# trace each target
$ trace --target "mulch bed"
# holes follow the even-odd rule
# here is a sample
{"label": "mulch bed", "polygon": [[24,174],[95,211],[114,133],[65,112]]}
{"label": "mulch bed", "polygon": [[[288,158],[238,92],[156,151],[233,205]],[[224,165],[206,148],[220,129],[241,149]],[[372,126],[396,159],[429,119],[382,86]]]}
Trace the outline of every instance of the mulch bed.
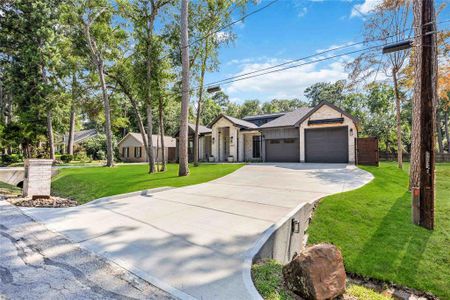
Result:
{"label": "mulch bed", "polygon": [[48,198],[37,198],[33,199],[30,197],[23,197],[20,196],[16,197],[6,198],[10,203],[17,206],[28,207],[54,208],[60,208],[73,207],[78,205],[77,201],[67,199],[53,196],[51,196]]}

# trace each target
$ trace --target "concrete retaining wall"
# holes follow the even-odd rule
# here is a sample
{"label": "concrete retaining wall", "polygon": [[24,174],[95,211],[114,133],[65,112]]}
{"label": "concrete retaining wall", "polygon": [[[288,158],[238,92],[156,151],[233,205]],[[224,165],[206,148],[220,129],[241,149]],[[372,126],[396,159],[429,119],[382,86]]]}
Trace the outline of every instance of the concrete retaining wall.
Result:
{"label": "concrete retaining wall", "polygon": [[263,259],[274,259],[283,264],[285,264],[292,260],[295,255],[302,251],[305,245],[305,233],[309,225],[312,213],[318,200],[317,200],[312,203],[306,203],[300,207],[283,220],[283,223],[277,225],[279,227],[272,228],[272,232],[269,237],[253,258],[253,262]]}

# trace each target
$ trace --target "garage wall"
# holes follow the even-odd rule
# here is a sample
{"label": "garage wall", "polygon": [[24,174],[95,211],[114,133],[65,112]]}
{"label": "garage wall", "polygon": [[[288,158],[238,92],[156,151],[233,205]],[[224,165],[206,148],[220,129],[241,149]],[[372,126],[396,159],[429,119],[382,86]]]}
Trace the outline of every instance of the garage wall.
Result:
{"label": "garage wall", "polygon": [[[291,127],[289,128],[279,128],[263,129],[262,134],[264,135],[263,144],[263,155],[264,161],[269,161],[273,160],[269,156],[277,157],[276,161],[285,161],[281,158],[283,151],[283,144],[279,145],[278,149],[274,144],[271,151],[278,151],[281,156],[277,156],[278,153],[272,153],[270,156],[267,152],[269,146],[270,148],[270,140],[281,140],[281,143],[283,143],[285,139],[295,139],[295,144],[299,145],[298,144],[299,132],[298,128]],[[295,161],[299,161],[300,158],[297,152]]]}
{"label": "garage wall", "polygon": [[[348,126],[348,148],[349,154],[348,156],[350,164],[355,162],[355,139],[357,136],[357,130],[353,120],[344,115],[332,108],[327,105],[324,105],[320,108],[301,124],[299,128],[300,133],[300,161],[303,162],[305,161],[305,128],[320,128],[329,127],[344,126]],[[344,123],[332,124],[308,125],[308,120],[316,120],[338,118],[342,118],[340,117],[344,118]],[[353,129],[353,136],[350,135],[350,129]]]}

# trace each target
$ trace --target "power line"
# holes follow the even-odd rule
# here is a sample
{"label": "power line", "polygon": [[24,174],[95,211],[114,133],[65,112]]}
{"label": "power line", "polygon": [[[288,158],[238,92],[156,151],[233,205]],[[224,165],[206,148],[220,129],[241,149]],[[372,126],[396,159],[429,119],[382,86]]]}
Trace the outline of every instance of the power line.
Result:
{"label": "power line", "polygon": [[[232,26],[242,21],[243,21],[250,16],[260,12],[265,9],[271,6],[281,0],[273,0],[267,4],[245,15],[238,19],[223,26],[216,30],[210,32],[201,37],[198,38],[187,45],[180,48],[181,49],[192,46],[199,42],[204,40],[210,36],[214,34],[216,34],[227,28]],[[168,54],[164,56],[159,59],[162,60],[170,56],[170,54]]]}
{"label": "power line", "polygon": [[204,36],[199,38],[188,44],[188,46],[191,46],[203,40],[212,35],[220,32],[225,29],[234,25],[244,20],[248,17],[257,13],[269,7],[279,1],[280,0],[273,0],[267,4],[247,14],[236,20],[225,25],[220,28],[205,35]]}
{"label": "power line", "polygon": [[[296,59],[295,59],[282,63],[272,66],[253,71],[238,75],[233,76],[220,80],[212,82],[204,85],[209,86],[221,84],[222,82],[231,80],[237,78],[246,76],[265,71],[274,69],[282,66],[287,65],[304,60],[325,54],[331,52],[344,49],[354,47],[363,44],[379,41],[386,40],[390,38],[401,34],[418,26],[416,26],[406,29],[396,34],[391,35],[381,38],[357,42],[325,50],[320,52]],[[443,21],[435,24],[440,24],[450,22],[450,19]],[[430,24],[425,24],[421,26],[429,25]]]}

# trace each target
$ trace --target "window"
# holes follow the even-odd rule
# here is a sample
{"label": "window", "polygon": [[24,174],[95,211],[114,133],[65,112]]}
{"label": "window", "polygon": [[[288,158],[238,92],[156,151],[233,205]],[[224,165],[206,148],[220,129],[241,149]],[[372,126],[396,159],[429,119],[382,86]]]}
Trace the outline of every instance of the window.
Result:
{"label": "window", "polygon": [[135,147],[134,150],[134,154],[135,158],[141,158],[142,147]]}
{"label": "window", "polygon": [[280,142],[280,140],[272,139],[271,141],[270,139],[270,144],[279,144]]}
{"label": "window", "polygon": [[261,137],[259,136],[253,136],[253,145],[252,154],[253,158],[260,158],[260,153]]}
{"label": "window", "polygon": [[122,150],[122,157],[127,158],[129,157],[129,147],[123,147]]}
{"label": "window", "polygon": [[290,144],[295,142],[295,140],[293,139],[285,139],[284,142],[286,144]]}

